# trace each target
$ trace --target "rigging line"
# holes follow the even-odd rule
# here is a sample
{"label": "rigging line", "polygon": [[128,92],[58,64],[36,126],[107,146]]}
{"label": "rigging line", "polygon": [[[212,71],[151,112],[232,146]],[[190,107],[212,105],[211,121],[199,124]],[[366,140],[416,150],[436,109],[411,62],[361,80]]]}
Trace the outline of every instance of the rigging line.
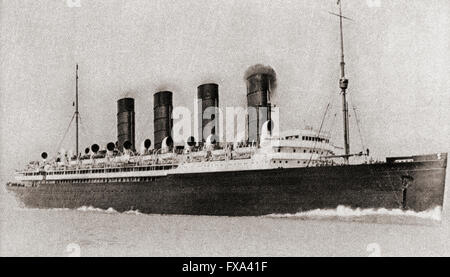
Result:
{"label": "rigging line", "polygon": [[[333,136],[333,132],[335,128],[335,123],[337,115],[337,112],[334,112],[334,116],[331,122],[331,124],[325,124],[323,128],[326,130],[323,132],[327,132],[327,135],[329,138],[331,140]],[[336,101],[336,97],[335,95],[332,99],[330,107],[330,112],[332,112],[334,108],[334,102]]]}
{"label": "rigging line", "polygon": [[[337,118],[340,113],[339,111],[334,111],[334,115],[331,126],[330,127],[330,142],[332,142],[332,146],[335,148],[337,147],[335,146],[337,142],[336,140],[337,132],[336,130],[338,126],[338,124],[336,124]],[[339,94],[335,94],[333,101],[335,101],[339,100]],[[334,151],[333,152],[334,154]]]}
{"label": "rigging line", "polygon": [[[332,119],[331,124],[328,125],[330,126],[325,125],[324,127],[326,132],[328,132],[327,134],[330,138],[331,140],[333,129],[337,115],[337,112],[334,113],[334,118]],[[335,106],[334,103],[336,100],[337,99],[335,94],[333,92],[333,96],[330,107],[330,112],[332,112],[333,111]]]}
{"label": "rigging line", "polygon": [[71,120],[64,134],[62,139],[59,143],[57,148],[56,149],[57,153],[58,152],[67,134],[70,129],[72,123],[75,117],[75,112],[72,116]]}
{"label": "rigging line", "polygon": [[335,112],[335,117],[333,123],[332,130],[332,134],[334,141],[334,145],[337,145],[339,142],[341,137],[340,133],[341,129],[338,123],[337,124],[337,119],[341,114],[340,110],[336,111]]}
{"label": "rigging line", "polygon": [[[327,106],[323,117],[322,120],[320,127],[318,131],[317,137],[320,136],[321,131],[327,114],[331,103],[329,102]],[[315,153],[311,153],[311,154],[310,158],[306,167],[309,167],[309,165],[311,161],[314,154]],[[313,152],[316,148],[317,140],[316,142],[315,140],[313,147]]]}
{"label": "rigging line", "polygon": [[360,122],[358,118],[355,106],[352,103],[352,106],[355,116],[356,121],[359,134],[361,142],[361,143],[363,150],[366,149],[365,146],[364,141],[361,130],[360,126]]}
{"label": "rigging line", "polygon": [[332,138],[333,138],[336,127],[336,121],[338,112],[335,112],[334,115],[332,123],[330,127],[330,140],[332,140]]}
{"label": "rigging line", "polygon": [[356,122],[358,131],[360,137],[361,145],[363,149],[361,150],[365,151],[366,147],[365,146],[364,139],[363,135],[361,131],[361,123],[358,117],[356,108],[350,96],[350,100],[352,107],[352,108],[354,112]]}

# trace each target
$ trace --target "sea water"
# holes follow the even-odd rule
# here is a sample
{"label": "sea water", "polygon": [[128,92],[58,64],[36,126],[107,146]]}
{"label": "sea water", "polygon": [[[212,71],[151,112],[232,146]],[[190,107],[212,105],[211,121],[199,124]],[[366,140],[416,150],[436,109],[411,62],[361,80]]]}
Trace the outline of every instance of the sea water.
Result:
{"label": "sea water", "polygon": [[409,211],[378,209],[352,209],[342,206],[327,210],[315,210],[293,214],[277,214],[255,217],[232,217],[169,215],[149,215],[134,211],[119,213],[112,208],[104,210],[93,207],[81,207],[77,209],[31,209],[22,207],[3,187],[0,193],[0,256],[7,256],[450,256],[450,219],[449,194],[447,189],[445,205],[425,212],[417,213]]}

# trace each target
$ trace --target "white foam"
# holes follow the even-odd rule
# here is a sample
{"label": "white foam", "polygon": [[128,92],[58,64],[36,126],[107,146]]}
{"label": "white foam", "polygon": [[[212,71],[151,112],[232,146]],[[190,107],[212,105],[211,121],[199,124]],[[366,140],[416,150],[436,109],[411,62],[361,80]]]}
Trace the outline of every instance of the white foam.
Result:
{"label": "white foam", "polygon": [[18,206],[20,207],[16,207],[12,210],[19,211],[40,211],[44,210],[49,211],[68,211],[71,209],[67,208],[34,208],[22,207]]}
{"label": "white foam", "polygon": [[111,213],[116,213],[118,212],[111,207],[107,209],[96,208],[92,206],[83,206],[81,207],[76,209],[77,211],[88,212],[94,212]]}
{"label": "white foam", "polygon": [[[105,213],[109,214],[120,213],[111,207],[105,210],[106,209],[97,208],[93,206],[83,206],[75,209],[65,208],[37,208],[19,207],[15,207],[14,210],[21,211],[67,211],[74,210],[82,212],[88,212]],[[123,212],[124,214],[139,215],[145,215],[138,210],[130,210],[128,211]]]}
{"label": "white foam", "polygon": [[106,212],[111,213],[117,213],[117,211],[111,207],[109,207],[106,211]]}
{"label": "white foam", "polygon": [[[92,206],[83,206],[75,210],[78,210],[76,211],[89,212],[90,212],[109,213],[111,214],[114,213],[120,213],[111,207],[107,209],[96,208]],[[123,212],[123,214],[140,215],[144,215],[138,210],[131,210]]]}
{"label": "white foam", "polygon": [[71,209],[67,208],[52,208],[49,210],[54,211],[68,211]]}
{"label": "white foam", "polygon": [[143,215],[143,213],[142,213],[138,210],[130,210],[123,213],[127,214],[138,215]]}
{"label": "white foam", "polygon": [[384,208],[374,209],[363,209],[357,208],[355,209],[344,206],[339,206],[335,209],[317,209],[309,211],[301,212],[294,214],[271,214],[267,216],[271,217],[292,218],[324,218],[337,217],[344,218],[361,217],[383,215],[381,216],[415,217],[425,219],[430,219],[438,221],[441,221],[442,217],[442,207],[436,207],[427,211],[417,212],[408,210],[406,211],[399,209],[395,209],[389,210]]}

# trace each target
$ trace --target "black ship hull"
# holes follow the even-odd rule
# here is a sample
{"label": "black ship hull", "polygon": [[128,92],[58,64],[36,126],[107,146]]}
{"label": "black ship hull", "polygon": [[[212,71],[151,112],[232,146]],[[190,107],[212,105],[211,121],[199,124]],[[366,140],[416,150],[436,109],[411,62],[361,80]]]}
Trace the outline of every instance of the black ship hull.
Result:
{"label": "black ship hull", "polygon": [[8,185],[8,190],[14,193],[27,207],[38,208],[74,208],[89,206],[105,209],[112,208],[120,212],[132,210],[138,210],[143,213],[160,214],[247,216],[292,213],[314,209],[335,208],[340,205],[356,208],[369,208],[404,209],[418,211],[428,210],[443,205],[447,159],[447,153],[438,159],[430,159],[439,155],[417,156],[414,162],[397,163],[394,159],[385,163],[373,164],[300,168],[223,172],[176,174],[160,177],[148,182],[58,184],[42,183],[36,186]]}

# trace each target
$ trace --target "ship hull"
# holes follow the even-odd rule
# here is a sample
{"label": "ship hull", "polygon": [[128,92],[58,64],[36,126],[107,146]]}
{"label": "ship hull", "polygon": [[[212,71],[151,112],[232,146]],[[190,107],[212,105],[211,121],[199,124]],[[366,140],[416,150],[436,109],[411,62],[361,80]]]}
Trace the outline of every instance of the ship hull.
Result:
{"label": "ship hull", "polygon": [[446,154],[444,159],[409,162],[299,168],[284,168],[264,170],[248,170],[227,172],[194,173],[168,175],[149,182],[65,184],[51,184],[43,183],[34,187],[8,186],[8,190],[15,194],[25,206],[35,208],[74,208],[89,206],[105,209],[112,208],[120,212],[132,210],[138,210],[143,213],[160,214],[247,216],[293,213],[315,209],[335,208],[340,205],[356,208],[378,208],[395,209],[399,208],[417,211],[429,210],[443,205],[447,159]]}

